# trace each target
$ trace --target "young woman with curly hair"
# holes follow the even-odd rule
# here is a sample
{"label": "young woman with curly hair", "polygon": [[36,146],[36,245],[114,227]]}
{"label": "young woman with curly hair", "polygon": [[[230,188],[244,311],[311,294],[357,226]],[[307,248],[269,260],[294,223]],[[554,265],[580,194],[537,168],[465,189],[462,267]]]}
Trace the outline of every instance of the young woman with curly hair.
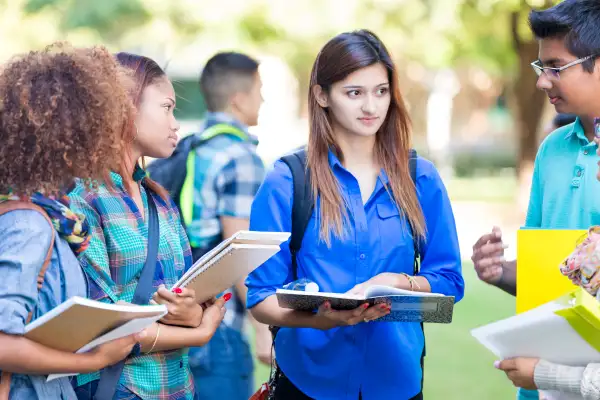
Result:
{"label": "young woman with curly hair", "polygon": [[71,210],[63,191],[78,177],[91,184],[102,180],[119,160],[121,135],[133,107],[123,86],[125,75],[105,48],[77,49],[58,43],[42,51],[35,51],[16,57],[4,65],[0,73],[0,194],[0,371],[0,399],[76,399],[75,394],[67,378],[46,382],[46,373],[80,373],[94,371],[115,363],[124,358],[144,333],[105,344],[88,353],[76,354],[55,350],[29,340],[23,336],[25,326],[73,296],[86,296],[86,281],[75,254],[82,252],[90,242],[89,228],[84,218]]}
{"label": "young woman with curly hair", "polygon": [[141,343],[140,352],[133,352],[121,368],[111,367],[97,373],[77,376],[76,392],[80,400],[97,399],[137,399],[168,400],[193,399],[195,395],[193,381],[188,365],[187,347],[203,346],[213,335],[225,314],[224,303],[228,297],[224,297],[203,306],[198,304],[192,290],[182,289],[173,294],[164,287],[172,287],[192,264],[191,248],[176,207],[164,188],[149,178],[144,170],[142,161],[144,157],[161,158],[169,157],[175,149],[179,124],[173,115],[176,99],[172,83],[157,63],[146,57],[120,52],[116,57],[120,64],[132,72],[135,84],[130,93],[137,110],[130,130],[125,132],[121,168],[110,173],[112,188],[101,184],[97,190],[89,190],[81,182],[69,193],[74,209],[86,216],[93,234],[89,248],[79,258],[88,279],[90,298],[105,302],[134,301],[149,249],[151,206],[155,207],[160,230],[154,276],[149,283],[155,302],[168,305],[169,313],[164,319],[148,328],[148,335]]}

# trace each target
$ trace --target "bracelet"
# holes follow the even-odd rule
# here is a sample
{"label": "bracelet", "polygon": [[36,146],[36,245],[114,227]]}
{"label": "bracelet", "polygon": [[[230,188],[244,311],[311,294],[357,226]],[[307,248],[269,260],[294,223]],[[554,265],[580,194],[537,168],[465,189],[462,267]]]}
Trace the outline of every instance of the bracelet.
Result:
{"label": "bracelet", "polygon": [[155,347],[157,343],[159,337],[160,331],[160,324],[157,324],[157,333],[156,335],[153,343],[152,346],[149,351],[145,352],[147,353],[151,353]]}
{"label": "bracelet", "polygon": [[416,280],[414,276],[411,276],[405,273],[401,273],[399,274],[405,276],[408,280],[410,289],[411,291],[415,291],[414,286],[415,286],[419,289],[421,289],[420,286]]}

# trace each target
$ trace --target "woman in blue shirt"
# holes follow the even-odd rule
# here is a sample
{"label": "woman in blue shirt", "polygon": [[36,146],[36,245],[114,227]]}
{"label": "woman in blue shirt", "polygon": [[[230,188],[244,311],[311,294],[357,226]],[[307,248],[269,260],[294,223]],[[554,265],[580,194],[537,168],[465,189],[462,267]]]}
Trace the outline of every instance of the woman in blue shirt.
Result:
{"label": "woman in blue shirt", "polygon": [[[445,187],[432,163],[421,158],[417,160],[416,192],[409,173],[408,156],[411,140],[410,120],[399,90],[396,69],[385,46],[373,33],[364,30],[338,35],[327,43],[317,57],[312,72],[309,98],[310,130],[308,149],[308,166],[316,208],[306,230],[301,250],[297,255],[297,273],[299,278],[307,278],[317,283],[321,291],[361,293],[371,285],[386,285],[404,289],[441,293],[462,299],[464,288],[455,222]],[[275,295],[276,289],[291,281],[291,255],[288,247],[283,245],[282,250],[248,277],[248,305],[257,321],[281,327],[274,342],[279,371],[273,398],[278,399],[422,399],[421,387],[422,371],[420,362],[424,346],[423,331],[418,323],[382,323],[375,321],[390,311],[386,306],[361,307],[350,311],[334,311],[326,303],[314,314],[279,308]],[[253,204],[250,226],[252,230],[275,231],[290,231],[293,192],[291,171],[283,162],[277,162],[259,191]],[[421,244],[421,266],[419,275],[413,278],[413,231]]]}

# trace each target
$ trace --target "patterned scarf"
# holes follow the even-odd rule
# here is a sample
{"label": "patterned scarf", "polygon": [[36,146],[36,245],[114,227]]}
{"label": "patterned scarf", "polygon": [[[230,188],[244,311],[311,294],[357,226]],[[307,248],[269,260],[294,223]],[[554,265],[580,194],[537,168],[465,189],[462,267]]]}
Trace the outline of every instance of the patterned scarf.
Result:
{"label": "patterned scarf", "polygon": [[28,198],[21,198],[10,195],[0,195],[0,203],[4,201],[13,200],[30,201],[45,210],[53,225],[56,230],[68,243],[72,250],[76,255],[81,253],[87,249],[91,238],[89,231],[89,226],[83,215],[74,213],[69,207],[69,199],[66,195],[57,200],[53,198],[45,197],[38,193]]}

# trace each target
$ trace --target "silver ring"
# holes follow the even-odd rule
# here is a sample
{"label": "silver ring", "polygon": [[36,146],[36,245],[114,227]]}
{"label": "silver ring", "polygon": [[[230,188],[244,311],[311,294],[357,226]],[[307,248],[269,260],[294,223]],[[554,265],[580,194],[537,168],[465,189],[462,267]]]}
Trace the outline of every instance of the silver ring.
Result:
{"label": "silver ring", "polygon": [[364,322],[366,323],[370,322],[370,320],[366,318],[364,318]]}

